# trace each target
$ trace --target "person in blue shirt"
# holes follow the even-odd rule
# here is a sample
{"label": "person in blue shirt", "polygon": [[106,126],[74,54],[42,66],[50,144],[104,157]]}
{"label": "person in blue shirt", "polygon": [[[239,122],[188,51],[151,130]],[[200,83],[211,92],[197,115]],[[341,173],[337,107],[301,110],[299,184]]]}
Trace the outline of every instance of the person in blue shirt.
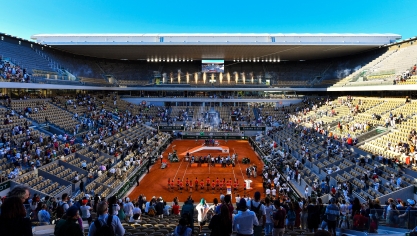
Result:
{"label": "person in blue shirt", "polygon": [[41,225],[49,225],[50,223],[51,217],[48,211],[47,210],[47,206],[44,202],[43,204],[42,202],[41,209],[38,213],[38,218]]}
{"label": "person in blue shirt", "polygon": [[[108,213],[108,207],[107,203],[103,201],[103,202],[98,203],[97,210],[98,215],[99,215],[97,219],[102,223],[100,224],[106,224],[109,216]],[[125,230],[123,227],[119,218],[115,216],[111,215],[112,219],[111,224],[114,231],[115,235],[119,236],[123,236],[125,232]],[[96,236],[96,229],[95,222],[93,222],[90,226],[88,236]]]}

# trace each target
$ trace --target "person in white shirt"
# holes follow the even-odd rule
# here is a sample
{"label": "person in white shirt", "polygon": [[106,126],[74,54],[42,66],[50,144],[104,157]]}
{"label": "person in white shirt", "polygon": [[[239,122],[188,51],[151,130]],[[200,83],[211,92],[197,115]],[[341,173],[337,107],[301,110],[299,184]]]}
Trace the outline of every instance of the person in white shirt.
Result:
{"label": "person in white shirt", "polygon": [[139,203],[137,202],[134,207],[132,213],[134,214],[130,217],[129,222],[135,222],[135,223],[140,221],[140,218],[142,213],[140,208],[139,207]]}
{"label": "person in white shirt", "polygon": [[269,198],[265,198],[265,202],[266,220],[265,227],[264,229],[265,235],[270,235],[272,234],[273,222],[272,215],[275,210],[276,210],[273,204],[272,205]]}
{"label": "person in white shirt", "polygon": [[262,230],[265,225],[266,221],[266,212],[265,205],[262,204],[260,200],[261,198],[261,193],[259,192],[255,192],[254,197],[254,199],[247,201],[247,206],[251,211],[255,211],[259,206],[259,212],[253,212],[256,214],[260,214],[262,218],[258,219],[257,219],[259,223],[257,226],[256,223],[253,227],[254,235],[261,235]]}
{"label": "person in white shirt", "polygon": [[233,231],[238,233],[236,234],[241,235],[253,235],[254,231],[254,229],[253,231],[254,226],[259,226],[259,222],[254,212],[249,210],[247,205],[247,201],[243,198],[241,198],[238,207],[241,210],[234,216],[233,223]]}
{"label": "person in white shirt", "polygon": [[204,198],[203,197],[200,201],[200,202],[196,207],[196,209],[198,213],[198,217],[197,217],[200,227],[200,233],[202,230],[202,226],[207,222],[205,222],[207,218],[207,213],[209,209],[209,207]]}
{"label": "person in white shirt", "polygon": [[80,210],[82,217],[83,220],[87,220],[90,225],[92,221],[92,218],[90,212],[91,207],[87,205],[88,201],[86,197],[84,197],[82,201],[82,205],[83,204],[80,208]]}
{"label": "person in white shirt", "polygon": [[133,212],[134,206],[132,202],[130,202],[130,198],[127,197],[125,200],[125,205],[124,203],[123,209],[125,213],[127,219],[129,219],[133,216]]}
{"label": "person in white shirt", "polygon": [[276,191],[277,192],[275,188],[271,188],[271,193],[273,198],[275,199],[276,195]]}
{"label": "person in white shirt", "polygon": [[271,193],[271,189],[267,188],[266,191],[266,197],[270,197]]}
{"label": "person in white shirt", "polygon": [[239,194],[237,194],[235,198],[236,203],[236,207],[239,203],[241,198]]}

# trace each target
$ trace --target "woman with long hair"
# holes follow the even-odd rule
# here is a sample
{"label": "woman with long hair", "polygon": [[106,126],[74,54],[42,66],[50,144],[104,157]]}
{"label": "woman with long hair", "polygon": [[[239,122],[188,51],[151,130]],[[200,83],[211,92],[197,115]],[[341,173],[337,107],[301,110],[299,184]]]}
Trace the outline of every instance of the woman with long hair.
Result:
{"label": "woman with long hair", "polygon": [[23,204],[21,199],[17,197],[10,197],[5,200],[1,206],[0,225],[1,235],[11,235],[28,236],[32,236],[32,230],[30,218],[26,218],[26,211]]}
{"label": "woman with long hair", "polygon": [[232,220],[230,216],[229,209],[226,205],[222,204],[220,208],[220,214],[216,215],[213,216],[208,227],[211,231],[211,236],[230,236],[232,232]]}

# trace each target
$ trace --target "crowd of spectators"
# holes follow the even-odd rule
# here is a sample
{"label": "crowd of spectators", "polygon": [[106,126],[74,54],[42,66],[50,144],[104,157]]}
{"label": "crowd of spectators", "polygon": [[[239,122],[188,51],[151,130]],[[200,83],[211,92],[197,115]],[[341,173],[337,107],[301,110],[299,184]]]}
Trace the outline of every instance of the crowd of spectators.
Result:
{"label": "crowd of spectators", "polygon": [[21,66],[14,65],[9,62],[1,60],[0,63],[0,77],[4,80],[6,81],[28,83],[30,82],[30,76],[26,71],[26,69],[23,69],[19,67]]}

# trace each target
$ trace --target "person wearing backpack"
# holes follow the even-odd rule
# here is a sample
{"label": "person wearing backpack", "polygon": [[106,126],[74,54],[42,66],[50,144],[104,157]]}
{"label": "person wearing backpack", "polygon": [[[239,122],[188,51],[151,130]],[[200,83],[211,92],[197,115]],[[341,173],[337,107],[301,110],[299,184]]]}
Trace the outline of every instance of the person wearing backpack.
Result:
{"label": "person wearing backpack", "polygon": [[69,198],[67,193],[64,193],[62,196],[62,200],[58,202],[58,205],[56,211],[56,218],[61,218],[64,214],[69,208],[70,207],[68,203]]}
{"label": "person wearing backpack", "polygon": [[54,235],[57,236],[84,236],[84,234],[79,224],[75,223],[79,220],[80,217],[78,208],[75,206],[71,206],[73,207],[69,207],[66,211],[66,214],[59,220],[54,229]]}
{"label": "person wearing backpack", "polygon": [[261,196],[261,194],[258,190],[254,195],[254,199],[252,199],[247,202],[247,206],[250,210],[254,212],[258,220],[259,224],[260,225],[254,225],[253,228],[254,232],[254,236],[260,236],[262,233],[262,229],[264,228],[266,221],[266,212],[264,204],[262,204],[260,200]]}
{"label": "person wearing backpack", "polygon": [[118,217],[111,214],[108,214],[108,207],[107,202],[103,201],[99,203],[98,202],[97,208],[98,218],[90,225],[89,232],[88,236],[123,236],[125,232],[125,229],[124,229],[120,220]]}

